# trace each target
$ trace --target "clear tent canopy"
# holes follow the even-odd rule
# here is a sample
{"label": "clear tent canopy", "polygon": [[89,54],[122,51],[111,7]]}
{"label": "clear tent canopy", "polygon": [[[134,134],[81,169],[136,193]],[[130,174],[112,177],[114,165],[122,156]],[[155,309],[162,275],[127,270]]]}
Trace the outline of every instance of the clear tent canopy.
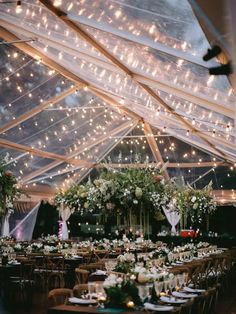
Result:
{"label": "clear tent canopy", "polygon": [[0,157],[9,154],[13,170],[20,182],[29,189],[34,186],[41,187],[61,188],[94,174],[109,163],[109,167],[120,168],[133,165],[159,167],[166,162],[169,177],[181,177],[184,181],[201,188],[212,180],[214,189],[233,189],[234,165],[236,161],[235,106],[236,97],[226,76],[209,76],[208,67],[217,65],[218,61],[214,59],[206,64],[201,58],[210,46],[187,0],[96,0],[69,1],[23,0],[19,6],[14,3],[0,3],[0,69]]}

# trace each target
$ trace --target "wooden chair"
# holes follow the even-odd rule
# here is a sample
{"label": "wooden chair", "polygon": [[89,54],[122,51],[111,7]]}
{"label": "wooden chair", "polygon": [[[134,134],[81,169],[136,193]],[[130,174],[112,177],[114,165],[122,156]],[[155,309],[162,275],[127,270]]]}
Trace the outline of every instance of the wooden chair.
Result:
{"label": "wooden chair", "polygon": [[52,254],[48,253],[50,254],[45,254],[46,270],[46,291],[51,289],[49,288],[60,288],[64,287],[65,282],[64,277],[66,271],[65,270],[65,264],[64,257],[60,254]]}
{"label": "wooden chair", "polygon": [[212,313],[215,308],[217,299],[216,300],[217,294],[217,288],[215,287],[213,287],[207,290],[207,296],[205,304],[204,312],[203,313],[205,314]]}
{"label": "wooden chair", "polygon": [[192,314],[192,312],[194,305],[194,299],[192,299],[190,300],[181,306],[180,314]]}
{"label": "wooden chair", "polygon": [[91,273],[88,270],[80,268],[76,268],[75,271],[76,279],[76,283],[79,284],[87,284],[89,275]]}
{"label": "wooden chair", "polygon": [[65,304],[67,304],[69,298],[72,297],[73,297],[73,291],[72,289],[62,288],[56,288],[58,289],[54,289],[50,291],[49,290],[48,297],[48,306],[50,307]]}

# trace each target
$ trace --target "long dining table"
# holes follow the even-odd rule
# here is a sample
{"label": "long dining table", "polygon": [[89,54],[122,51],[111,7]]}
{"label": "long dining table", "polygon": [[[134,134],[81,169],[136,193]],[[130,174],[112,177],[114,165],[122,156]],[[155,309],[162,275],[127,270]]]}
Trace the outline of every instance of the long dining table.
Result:
{"label": "long dining table", "polygon": [[[86,314],[93,313],[91,314],[107,313],[111,313],[130,314],[131,312],[131,311],[116,309],[103,309],[95,307],[85,306],[64,305],[57,305],[59,306],[52,307],[48,309],[47,314],[70,314],[75,313]],[[139,314],[144,312],[137,311],[133,311],[132,310],[132,314]]]}

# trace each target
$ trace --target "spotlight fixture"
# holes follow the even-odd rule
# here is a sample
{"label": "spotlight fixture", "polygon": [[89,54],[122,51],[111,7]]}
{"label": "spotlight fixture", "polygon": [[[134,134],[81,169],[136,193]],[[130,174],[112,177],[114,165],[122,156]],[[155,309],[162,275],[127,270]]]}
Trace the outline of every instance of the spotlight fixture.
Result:
{"label": "spotlight fixture", "polygon": [[212,75],[228,75],[233,73],[232,66],[230,62],[226,63],[228,64],[223,64],[217,67],[215,67],[209,68],[209,74]]}
{"label": "spotlight fixture", "polygon": [[204,61],[208,61],[213,58],[219,55],[222,51],[222,49],[218,46],[216,45],[214,46],[210,49],[207,50],[207,52],[203,57],[203,59]]}
{"label": "spotlight fixture", "polygon": [[219,62],[220,60],[220,65],[215,67],[209,68],[209,74],[212,75],[229,75],[233,73],[233,70],[231,62],[229,60],[228,61],[226,56],[222,50],[220,46],[215,45],[210,49],[208,49],[206,54],[203,56],[203,60],[206,61],[208,61],[212,59],[213,58],[218,56]]}

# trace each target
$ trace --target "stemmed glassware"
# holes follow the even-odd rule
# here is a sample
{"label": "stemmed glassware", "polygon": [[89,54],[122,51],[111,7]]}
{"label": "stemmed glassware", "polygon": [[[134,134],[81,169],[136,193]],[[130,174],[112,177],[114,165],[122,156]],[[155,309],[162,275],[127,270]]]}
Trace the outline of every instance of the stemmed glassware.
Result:
{"label": "stemmed glassware", "polygon": [[96,286],[96,290],[97,298],[99,305],[100,308],[104,308],[104,304],[106,300],[106,296],[105,291],[103,287],[103,286],[102,282],[101,284],[97,284]]}
{"label": "stemmed glassware", "polygon": [[138,285],[139,296],[142,302],[144,302],[150,295],[150,285]]}
{"label": "stemmed glassware", "polygon": [[156,282],[154,284],[155,290],[157,297],[159,297],[161,292],[162,292],[164,284],[163,282],[154,281]]}

